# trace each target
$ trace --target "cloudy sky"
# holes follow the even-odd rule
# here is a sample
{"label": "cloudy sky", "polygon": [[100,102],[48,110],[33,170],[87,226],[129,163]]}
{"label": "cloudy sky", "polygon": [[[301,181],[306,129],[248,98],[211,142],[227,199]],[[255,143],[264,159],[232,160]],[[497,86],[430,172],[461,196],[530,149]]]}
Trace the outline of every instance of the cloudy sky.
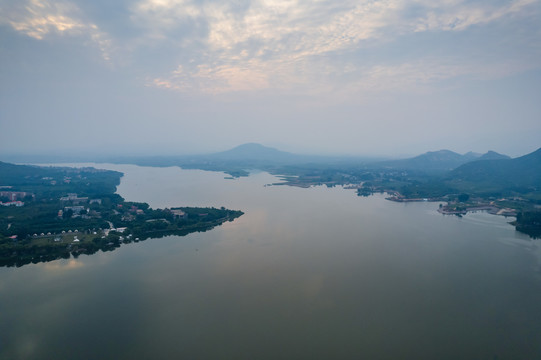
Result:
{"label": "cloudy sky", "polygon": [[445,148],[459,152],[496,150],[516,157],[541,147],[541,0],[311,0],[133,0],[57,0],[0,0],[0,153],[184,154],[223,150],[247,142],[257,142],[293,152],[377,155],[415,154]]}

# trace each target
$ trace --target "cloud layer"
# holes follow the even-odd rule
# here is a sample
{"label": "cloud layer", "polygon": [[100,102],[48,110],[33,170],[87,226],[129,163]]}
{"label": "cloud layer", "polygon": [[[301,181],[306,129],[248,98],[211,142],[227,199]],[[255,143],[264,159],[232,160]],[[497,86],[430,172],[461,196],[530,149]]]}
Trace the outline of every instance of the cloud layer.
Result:
{"label": "cloud layer", "polygon": [[80,16],[80,10],[75,4],[65,1],[30,0],[25,3],[24,1],[13,3],[6,1],[0,2],[0,24],[8,24],[15,30],[32,38],[39,40],[55,35],[60,36],[64,35],[82,37],[86,38],[96,46],[105,60],[110,60],[110,55],[111,41],[108,35],[101,31],[94,23],[82,20]]}
{"label": "cloud layer", "polygon": [[[135,148],[139,152],[223,150],[243,142],[257,142],[303,150],[382,153],[395,151],[421,152],[429,149],[452,148],[461,140],[465,151],[507,150],[484,144],[499,143],[530,150],[539,147],[541,90],[541,0],[310,0],[92,0],[0,0],[0,151],[49,148],[98,148],[104,152]],[[83,132],[93,140],[81,143],[76,135]]]}
{"label": "cloud layer", "polygon": [[[181,92],[215,94],[243,91],[274,90],[299,94],[330,93],[346,88],[350,91],[372,91],[384,88],[410,87],[415,84],[425,85],[435,81],[466,75],[487,75],[485,59],[465,61],[459,58],[452,64],[446,53],[444,61],[432,55],[428,49],[414,57],[399,56],[384,58],[378,55],[379,47],[387,48],[425,33],[464,32],[471,28],[483,28],[499,22],[518,22],[535,14],[539,7],[538,0],[486,1],[449,0],[436,2],[424,0],[341,1],[269,0],[206,1],[190,0],[144,0],[124,4],[123,16],[137,31],[125,40],[103,30],[81,10],[77,3],[66,1],[28,0],[12,4],[6,1],[1,4],[0,22],[27,36],[40,40],[55,36],[81,37],[98,49],[105,60],[112,61],[113,47],[117,52],[117,62],[137,63],[137,53],[164,48],[178,60],[167,67],[149,68],[144,76],[147,85]],[[492,59],[488,66],[495,75],[533,67],[531,59],[509,65],[509,58],[497,63]]]}
{"label": "cloud layer", "polygon": [[413,34],[425,32],[460,32],[474,26],[482,26],[516,16],[523,16],[536,0],[518,0],[504,3],[463,1],[457,0],[441,2],[393,0],[381,1],[346,1],[337,3],[333,1],[288,1],[272,0],[247,2],[234,6],[218,2],[200,2],[185,0],[144,0],[133,7],[133,19],[152,29],[155,39],[166,38],[175,33],[175,28],[187,23],[197,24],[205,30],[200,32],[194,56],[166,75],[152,79],[152,85],[178,90],[214,93],[272,88],[284,90],[313,91],[315,81],[318,91],[337,87],[333,79],[343,77],[353,78],[353,83],[367,89],[374,89],[371,85],[380,75],[384,78],[391,74],[395,76],[405,73],[402,81],[411,84],[411,78],[423,82],[434,78],[441,79],[483,70],[481,66],[475,70],[473,64],[467,64],[461,69],[441,64],[436,72],[430,73],[431,69],[419,69],[417,65],[425,60],[407,59],[398,65],[388,58],[385,65],[367,63],[351,54],[361,51],[377,51],[375,43],[393,43]]}

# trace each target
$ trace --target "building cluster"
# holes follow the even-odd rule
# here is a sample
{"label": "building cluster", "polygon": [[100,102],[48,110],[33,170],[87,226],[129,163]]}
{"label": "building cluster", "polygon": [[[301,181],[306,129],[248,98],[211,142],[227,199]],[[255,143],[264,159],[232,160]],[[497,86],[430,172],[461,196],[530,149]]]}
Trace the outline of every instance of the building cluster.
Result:
{"label": "building cluster", "polygon": [[171,209],[169,210],[173,215],[174,217],[179,219],[183,219],[187,218],[187,215],[183,210],[179,209]]}
{"label": "building cluster", "polygon": [[14,206],[19,207],[24,206],[24,202],[20,201],[10,201],[8,202],[0,202],[0,205],[5,206]]}
{"label": "building cluster", "polygon": [[0,197],[7,198],[11,201],[23,200],[25,197],[30,196],[33,198],[36,196],[32,193],[19,191],[0,191]]}
{"label": "building cluster", "polygon": [[75,193],[69,193],[68,195],[60,198],[61,201],[70,201],[75,204],[88,201],[88,197],[77,197],[79,196]]}
{"label": "building cluster", "polygon": [[[135,220],[137,215],[141,215],[145,214],[143,209],[139,209],[137,206],[133,205],[122,214],[122,221],[133,221]],[[116,206],[120,209],[122,209],[122,205],[120,204]]]}
{"label": "building cluster", "polygon": [[0,201],[0,205],[5,206],[14,206],[19,207],[24,206],[24,202],[22,200],[26,198],[26,197],[30,197],[34,198],[36,196],[33,194],[28,192],[16,191],[0,191],[0,198],[6,199],[9,201],[3,201],[5,202]]}
{"label": "building cluster", "polygon": [[66,212],[70,211],[72,215],[70,217],[74,218],[79,217],[86,219],[100,217],[100,213],[96,211],[85,208],[85,206],[80,204],[84,203],[93,204],[97,204],[101,205],[102,201],[101,199],[90,199],[90,201],[88,197],[80,197],[75,193],[69,193],[68,195],[60,198],[60,201],[66,202],[70,202],[70,206],[65,206],[60,210],[58,212],[58,217],[62,218]]}

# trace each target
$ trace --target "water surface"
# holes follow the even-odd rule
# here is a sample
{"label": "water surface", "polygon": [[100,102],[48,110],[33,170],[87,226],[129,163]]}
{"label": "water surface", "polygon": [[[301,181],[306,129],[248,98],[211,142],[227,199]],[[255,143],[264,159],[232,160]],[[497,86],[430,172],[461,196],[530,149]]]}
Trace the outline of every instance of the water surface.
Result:
{"label": "water surface", "polygon": [[153,207],[192,206],[221,206],[246,212],[242,217],[207,232],[156,239],[126,245],[115,251],[17,268],[0,268],[0,359],[120,359],[179,358],[194,359],[541,359],[541,288],[539,243],[515,231],[506,218],[480,213],[460,217],[438,215],[436,203],[397,203],[384,200],[384,196],[357,197],[354,191],[338,188],[314,187],[306,189],[283,186],[263,186],[278,180],[267,173],[257,172],[246,178],[227,180],[222,173],[164,168],[101,164],[97,166],[126,173],[117,191],[129,201],[146,201]]}

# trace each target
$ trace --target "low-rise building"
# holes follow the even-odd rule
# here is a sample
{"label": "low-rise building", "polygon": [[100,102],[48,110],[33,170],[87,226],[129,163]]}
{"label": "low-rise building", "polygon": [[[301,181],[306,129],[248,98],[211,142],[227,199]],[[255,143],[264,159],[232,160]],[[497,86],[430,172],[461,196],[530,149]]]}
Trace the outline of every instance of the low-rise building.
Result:
{"label": "low-rise building", "polygon": [[25,197],[29,196],[36,197],[33,193],[17,191],[0,191],[0,197],[5,197],[9,199],[11,203],[12,202],[19,200],[23,200]]}
{"label": "low-rise building", "polygon": [[71,210],[72,211],[74,215],[79,215],[84,212],[86,212],[86,210],[84,206],[66,206],[68,207],[64,207],[64,212]]}
{"label": "low-rise building", "polygon": [[5,206],[14,206],[19,207],[24,206],[24,202],[20,201],[9,201],[11,202],[6,202],[4,203],[0,202],[0,205]]}
{"label": "low-rise building", "polygon": [[60,198],[61,201],[70,201],[74,203],[79,203],[88,201],[88,197],[77,197],[79,196],[75,193],[68,193],[68,195]]}
{"label": "low-rise building", "polygon": [[175,218],[186,218],[187,216],[187,215],[183,210],[179,209],[170,209],[171,212]]}

